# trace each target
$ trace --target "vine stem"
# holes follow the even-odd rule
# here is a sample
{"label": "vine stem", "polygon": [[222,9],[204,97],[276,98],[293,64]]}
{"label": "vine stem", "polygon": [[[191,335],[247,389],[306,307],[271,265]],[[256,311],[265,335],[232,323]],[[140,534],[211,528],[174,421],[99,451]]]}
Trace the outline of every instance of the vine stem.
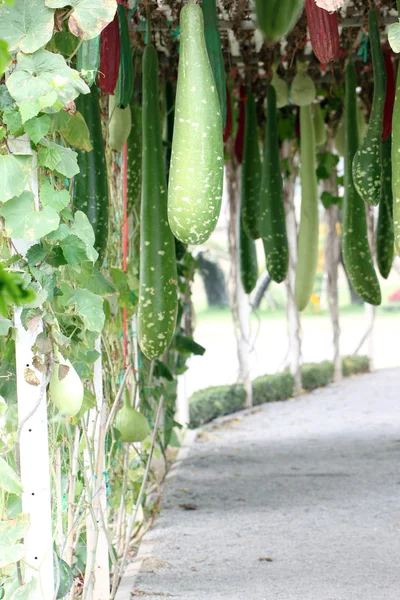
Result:
{"label": "vine stem", "polygon": [[125,371],[124,377],[117,394],[111,409],[107,420],[105,428],[105,432],[107,433],[114,419],[117,407],[122,396],[126,383],[127,379],[132,368],[129,364]]}
{"label": "vine stem", "polygon": [[159,401],[153,430],[150,450],[146,467],[141,487],[134,511],[130,517],[125,539],[125,548],[119,570],[116,569],[114,573],[111,593],[110,598],[113,600],[115,596],[119,582],[122,577],[128,557],[129,549],[129,543],[136,520],[138,511],[142,503],[144,493],[151,465],[153,455],[156,443],[159,421],[161,416],[164,399],[164,395],[162,395]]}

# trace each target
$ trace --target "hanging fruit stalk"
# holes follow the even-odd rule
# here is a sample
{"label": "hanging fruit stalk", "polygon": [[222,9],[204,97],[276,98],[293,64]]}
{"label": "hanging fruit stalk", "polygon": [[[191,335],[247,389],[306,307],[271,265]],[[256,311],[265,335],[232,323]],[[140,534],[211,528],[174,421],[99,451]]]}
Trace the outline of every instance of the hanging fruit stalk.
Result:
{"label": "hanging fruit stalk", "polygon": [[258,277],[258,267],[256,247],[254,240],[248,236],[244,228],[242,218],[239,218],[239,260],[241,281],[244,290],[248,295],[253,291],[256,285]]}
{"label": "hanging fruit stalk", "polygon": [[118,79],[120,63],[120,36],[118,16],[118,12],[116,12],[114,19],[102,32],[100,36],[100,71],[98,79],[98,84],[102,93],[107,94],[114,94]]}
{"label": "hanging fruit stalk", "polygon": [[249,237],[254,240],[261,236],[259,228],[260,212],[261,162],[257,123],[256,104],[253,94],[249,91],[247,95],[247,99],[245,103],[244,138],[243,161],[241,175],[241,216],[244,229]]}
{"label": "hanging fruit stalk", "polygon": [[337,12],[330,12],[317,6],[314,0],[306,0],[305,5],[308,27],[313,51],[320,63],[325,64],[335,61],[339,56],[339,34]]}
{"label": "hanging fruit stalk", "polygon": [[383,54],[381,46],[379,29],[376,12],[370,9],[368,16],[370,41],[372,57],[374,81],[374,91],[372,108],[368,128],[363,140],[355,155],[353,163],[353,180],[358,193],[367,204],[374,205],[379,204],[381,189],[381,154],[380,150],[383,120],[383,113],[386,91],[386,73]]}
{"label": "hanging fruit stalk", "polygon": [[393,211],[392,176],[391,145],[391,137],[389,133],[389,137],[382,142],[381,147],[382,177],[382,184],[377,227],[376,232],[376,254],[378,267],[381,274],[385,279],[389,276],[393,262],[394,246]]}
{"label": "hanging fruit stalk", "polygon": [[349,63],[346,69],[345,82],[345,144],[344,165],[345,179],[342,218],[342,251],[346,271],[356,292],[364,301],[377,306],[381,303],[381,293],[379,283],[374,268],[369,245],[366,218],[366,210],[364,202],[360,197],[354,184],[352,164],[358,145],[356,110],[356,74],[353,64]]}
{"label": "hanging fruit stalk", "polygon": [[216,0],[203,0],[204,30],[206,45],[210,62],[212,69],[220,103],[222,119],[222,126],[225,127],[227,114],[226,97],[226,80],[225,67],[220,37],[219,32]]}
{"label": "hanging fruit stalk", "polygon": [[262,167],[262,173],[260,197],[260,225],[266,259],[267,270],[273,280],[279,283],[286,277],[288,266],[288,247],[284,206],[283,201],[283,189],[280,163],[276,103],[276,92],[274,87],[270,84],[267,94],[267,115],[265,131],[264,156]]}
{"label": "hanging fruit stalk", "polygon": [[168,195],[168,219],[173,233],[182,243],[201,244],[208,239],[216,227],[221,208],[223,177],[223,149],[221,109],[204,37],[204,27],[202,10],[198,4],[188,3],[182,9],[180,15],[180,53],[175,108],[175,118]]}
{"label": "hanging fruit stalk", "polygon": [[142,154],[142,190],[140,232],[140,277],[138,323],[138,338],[141,349],[147,358],[151,360],[161,355],[171,342],[175,330],[177,311],[177,276],[174,239],[168,224],[167,205],[167,188],[159,106],[158,69],[158,56],[154,46],[147,45],[143,55]]}

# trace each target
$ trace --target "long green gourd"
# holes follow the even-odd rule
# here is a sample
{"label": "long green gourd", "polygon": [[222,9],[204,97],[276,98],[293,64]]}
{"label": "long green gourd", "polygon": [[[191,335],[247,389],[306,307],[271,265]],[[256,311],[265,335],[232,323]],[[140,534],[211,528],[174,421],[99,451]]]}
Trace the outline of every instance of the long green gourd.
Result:
{"label": "long green gourd", "polygon": [[243,158],[241,176],[241,211],[243,226],[248,236],[254,240],[260,238],[260,197],[261,175],[261,160],[258,136],[256,106],[254,97],[250,90],[248,90],[245,105],[245,128]]}
{"label": "long green gourd", "polygon": [[225,67],[220,37],[219,33],[216,0],[203,0],[202,8],[203,8],[205,40],[209,58],[217,88],[220,103],[222,118],[222,126],[225,127],[227,114],[226,93],[226,80]]}
{"label": "long green gourd", "polygon": [[175,330],[177,313],[177,275],[174,238],[168,225],[167,210],[167,186],[165,173],[159,105],[158,72],[158,57],[155,47],[147,44],[143,56],[142,142],[142,190],[140,232],[140,275],[138,321],[138,337],[140,348],[147,358],[151,360],[161,355],[171,342]]}
{"label": "long green gourd", "polygon": [[358,193],[367,204],[377,205],[380,199],[381,185],[381,161],[380,150],[383,121],[383,114],[386,92],[386,70],[380,40],[379,28],[376,14],[374,10],[370,10],[368,16],[370,41],[372,57],[374,80],[374,96],[368,128],[363,140],[355,155],[353,162],[353,180]]}
{"label": "long green gourd", "polygon": [[276,89],[270,84],[267,93],[267,115],[265,131],[264,152],[264,158],[262,168],[262,176],[260,194],[260,225],[266,259],[267,270],[273,280],[279,283],[285,279],[288,267],[289,254],[286,230],[285,211],[283,201],[283,191],[280,162],[276,103]]}
{"label": "long green gourd", "polygon": [[90,40],[83,40],[77,54],[77,69],[87,84],[91,87],[95,80],[99,69],[100,57],[100,35]]}
{"label": "long green gourd", "polygon": [[393,208],[392,180],[391,141],[391,135],[386,140],[381,143],[382,181],[378,220],[376,234],[376,249],[377,265],[382,276],[386,279],[389,275],[392,267],[394,250]]}
{"label": "long green gourd", "polygon": [[173,233],[181,242],[189,244],[202,244],[209,238],[216,226],[221,208],[224,160],[222,134],[222,121],[218,95],[205,44],[202,10],[197,4],[189,3],[183,7],[180,14],[181,39],[175,110],[175,120],[169,181],[168,200],[168,218]]}
{"label": "long green gourd", "polygon": [[78,151],[78,161],[80,172],[74,177],[73,190],[73,203],[75,208],[84,212],[87,216],[93,228],[95,235],[95,247],[99,254],[99,265],[104,261],[107,246],[109,226],[109,195],[107,175],[107,170],[102,132],[98,90],[96,85],[92,85],[90,94],[79,96],[76,100],[76,106],[86,121],[90,134],[90,140],[93,148],[91,152]]}
{"label": "long green gourd", "polygon": [[317,184],[315,166],[315,156],[316,150],[314,128],[311,104],[300,107],[300,155],[301,165],[300,169],[301,187],[301,211],[298,242],[298,253],[295,284],[295,299],[298,310],[302,311],[307,305],[313,290],[314,282],[318,261],[318,241],[319,229]]}
{"label": "long green gourd", "polygon": [[393,205],[393,216],[394,236],[397,254],[400,255],[400,152],[397,151],[400,147],[400,69],[397,70],[397,75],[395,101],[393,110],[392,133],[392,183]]}
{"label": "long green gourd", "polygon": [[242,219],[239,219],[239,259],[241,281],[244,290],[248,295],[252,292],[256,285],[258,277],[258,265],[255,241],[248,236],[244,228]]}
{"label": "long green gourd", "polygon": [[118,4],[117,8],[120,38],[120,62],[117,85],[115,91],[117,106],[121,109],[127,108],[131,102],[133,91],[134,68],[131,48],[130,43],[129,27],[125,5]]}
{"label": "long green gourd", "polygon": [[342,252],[347,273],[356,292],[364,301],[374,305],[381,304],[381,292],[373,264],[368,239],[365,205],[354,186],[352,166],[358,143],[356,112],[356,73],[353,65],[349,63],[346,69],[345,82],[345,148],[344,163],[345,179],[342,218]]}

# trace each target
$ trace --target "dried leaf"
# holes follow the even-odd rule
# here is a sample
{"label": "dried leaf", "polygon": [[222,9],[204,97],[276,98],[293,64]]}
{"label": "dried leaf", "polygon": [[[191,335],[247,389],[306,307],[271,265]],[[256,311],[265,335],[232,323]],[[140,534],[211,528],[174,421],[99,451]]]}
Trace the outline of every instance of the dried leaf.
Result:
{"label": "dried leaf", "polygon": [[196,505],[192,503],[186,503],[178,505],[185,510],[196,510],[198,509],[197,505]]}
{"label": "dried leaf", "polygon": [[45,333],[41,333],[37,338],[35,344],[38,350],[41,354],[47,354],[51,352],[52,350],[52,344],[49,338],[46,337]]}
{"label": "dried leaf", "polygon": [[36,333],[37,329],[41,322],[42,318],[40,314],[28,321],[27,325],[27,329],[32,333],[33,336]]}
{"label": "dried leaf", "polygon": [[33,359],[32,363],[35,369],[41,373],[45,374],[47,371],[47,367],[44,361],[39,356],[35,356]]}
{"label": "dried leaf", "polygon": [[315,4],[319,7],[329,12],[334,12],[338,10],[343,7],[344,3],[344,0],[315,0]]}
{"label": "dried leaf", "polygon": [[59,363],[58,372],[58,377],[59,381],[62,381],[67,375],[70,369],[70,367],[66,365],[60,364]]}
{"label": "dried leaf", "polygon": [[40,381],[33,370],[27,367],[25,367],[24,372],[24,378],[25,380],[29,385],[38,386],[40,385]]}

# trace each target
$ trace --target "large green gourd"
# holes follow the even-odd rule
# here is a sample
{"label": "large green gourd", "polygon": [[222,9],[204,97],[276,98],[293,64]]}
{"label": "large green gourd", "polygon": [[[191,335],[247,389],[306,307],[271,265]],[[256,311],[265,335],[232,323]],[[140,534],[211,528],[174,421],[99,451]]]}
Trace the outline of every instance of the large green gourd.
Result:
{"label": "large green gourd", "polygon": [[381,274],[386,280],[389,275],[392,267],[394,250],[393,208],[392,179],[391,140],[391,135],[381,145],[382,178],[381,195],[379,206],[379,213],[376,234],[376,255],[378,267]]}
{"label": "large green gourd", "polygon": [[299,17],[304,5],[304,0],[256,0],[256,11],[257,23],[268,42],[274,42],[279,40],[292,30]]}
{"label": "large green gourd", "polygon": [[206,46],[216,85],[220,102],[222,118],[222,124],[225,128],[227,110],[226,99],[226,80],[225,67],[218,25],[218,17],[217,13],[216,0],[203,0],[204,30]]}
{"label": "large green gourd", "polygon": [[245,105],[245,128],[243,157],[241,179],[241,211],[243,226],[248,236],[253,240],[257,239],[261,236],[260,229],[260,206],[261,164],[260,150],[258,136],[256,106],[255,100],[252,92],[248,90]]}
{"label": "large green gourd", "polygon": [[181,29],[180,54],[175,109],[175,120],[169,181],[168,202],[168,218],[173,233],[181,242],[189,244],[202,244],[208,239],[216,226],[221,208],[224,158],[223,149],[221,112],[217,90],[209,60],[204,35],[202,10],[197,4],[189,3],[181,9],[180,25]]}
{"label": "large green gourd", "polygon": [[315,137],[311,105],[300,106],[300,152],[301,166],[300,170],[301,186],[301,211],[298,244],[298,253],[295,284],[295,299],[298,310],[302,311],[307,305],[313,290],[315,275],[318,262],[318,236],[319,232],[317,184],[315,166]]}
{"label": "large green gourd", "polygon": [[151,360],[162,354],[171,341],[175,330],[177,310],[177,276],[174,239],[168,224],[167,209],[167,187],[164,164],[159,104],[158,75],[158,57],[154,46],[148,45],[145,49],[143,56],[142,155],[142,189],[140,235],[140,276],[138,322],[138,338],[141,349],[147,358]]}
{"label": "large green gourd", "polygon": [[368,16],[370,40],[374,78],[374,94],[370,118],[367,131],[362,142],[355,155],[353,162],[353,180],[358,193],[367,204],[374,205],[379,204],[381,189],[381,157],[380,150],[383,122],[383,114],[386,92],[386,71],[383,53],[381,46],[379,27],[375,10],[370,10]]}
{"label": "large green gourd", "polygon": [[264,155],[260,196],[260,225],[266,259],[267,270],[273,280],[279,283],[286,277],[289,256],[286,229],[285,213],[283,201],[283,191],[279,152],[276,101],[276,89],[270,84],[267,94],[267,115],[265,131]]}
{"label": "large green gourd", "polygon": [[78,150],[78,161],[80,173],[75,176],[73,188],[73,203],[76,209],[85,212],[93,228],[95,235],[95,247],[99,254],[99,265],[103,262],[107,248],[109,221],[109,203],[107,170],[102,132],[98,90],[96,85],[92,85],[90,94],[79,96],[76,100],[77,108],[84,118],[89,129],[91,143],[94,150],[87,152]]}
{"label": "large green gourd", "polygon": [[392,127],[392,181],[393,203],[393,219],[394,235],[397,254],[400,255],[400,152],[398,151],[400,147],[400,69],[397,70],[397,75],[395,101],[394,105]]}
{"label": "large green gourd", "polygon": [[344,166],[345,178],[342,218],[342,252],[347,273],[356,292],[366,302],[376,305],[381,304],[381,293],[378,280],[374,269],[368,241],[365,204],[359,195],[354,185],[352,164],[357,149],[358,139],[356,113],[356,76],[354,67],[350,62],[346,68],[345,83],[345,162]]}

